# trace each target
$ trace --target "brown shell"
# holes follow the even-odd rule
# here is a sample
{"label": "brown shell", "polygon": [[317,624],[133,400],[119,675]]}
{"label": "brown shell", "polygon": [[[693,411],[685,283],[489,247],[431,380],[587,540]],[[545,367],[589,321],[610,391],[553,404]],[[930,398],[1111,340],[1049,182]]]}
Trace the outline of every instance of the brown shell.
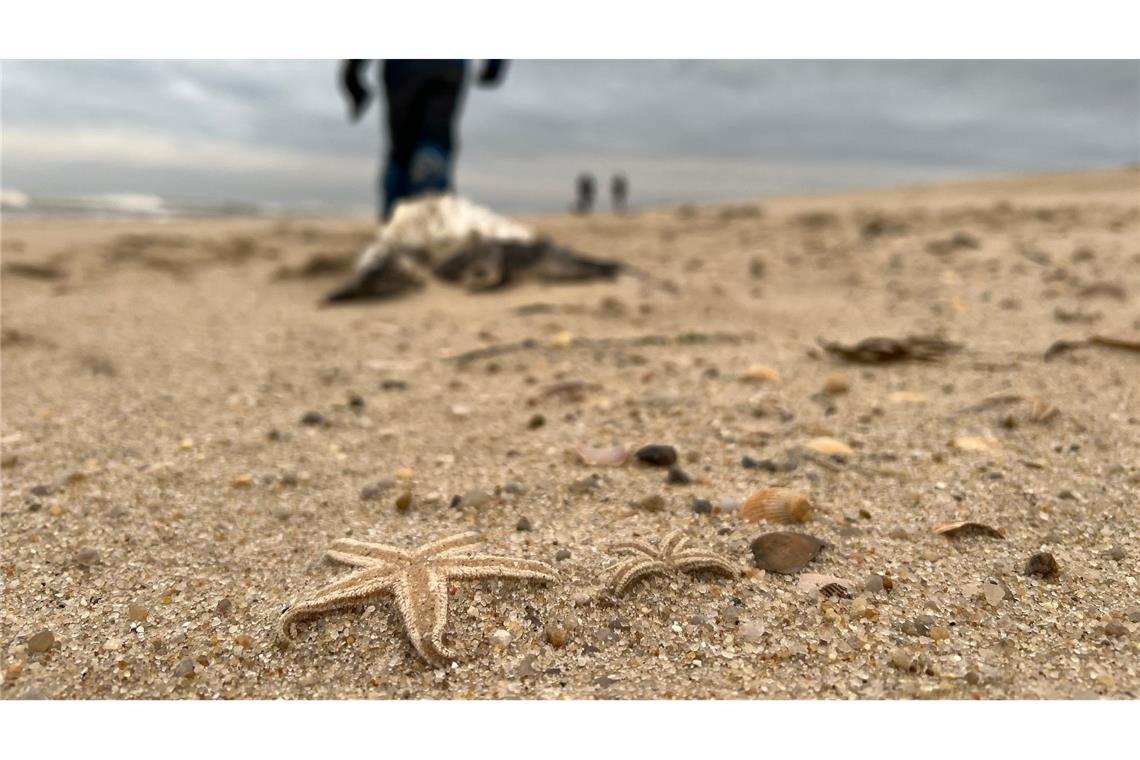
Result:
{"label": "brown shell", "polygon": [[781,377],[779,372],[773,368],[761,365],[753,365],[746,370],[742,376],[742,380],[749,382],[763,383],[764,382],[775,383],[780,381]]}
{"label": "brown shell", "polygon": [[936,534],[944,535],[950,538],[981,536],[1004,539],[1004,532],[982,523],[970,521],[963,521],[939,525],[932,531]]}
{"label": "brown shell", "polygon": [[812,511],[812,506],[806,495],[793,489],[778,487],[771,487],[759,490],[750,496],[741,507],[740,512],[743,518],[751,522],[765,521],[784,524],[803,523],[809,519]]}

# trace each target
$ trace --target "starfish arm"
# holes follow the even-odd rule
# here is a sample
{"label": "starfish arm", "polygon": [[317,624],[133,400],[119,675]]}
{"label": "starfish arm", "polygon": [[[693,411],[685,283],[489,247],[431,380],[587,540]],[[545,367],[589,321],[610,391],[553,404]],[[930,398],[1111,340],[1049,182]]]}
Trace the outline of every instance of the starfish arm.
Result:
{"label": "starfish arm", "polygon": [[401,575],[395,587],[396,602],[409,639],[418,654],[428,663],[438,666],[445,666],[449,660],[457,659],[455,655],[442,644],[442,637],[448,614],[448,598],[446,576],[423,566],[414,566]]}
{"label": "starfish arm", "polygon": [[634,540],[627,540],[610,544],[606,547],[611,551],[615,552],[624,551],[632,551],[641,553],[653,558],[659,558],[657,551],[650,545],[644,541]]}
{"label": "starfish arm", "polygon": [[683,551],[689,542],[689,540],[681,530],[675,530],[666,535],[661,544],[661,554],[667,558]]}
{"label": "starfish arm", "polygon": [[621,595],[635,581],[652,574],[665,574],[668,570],[667,566],[658,560],[647,558],[633,558],[617,565],[612,568],[614,572],[607,585],[608,590],[615,595]]}
{"label": "starfish arm", "polygon": [[511,578],[528,580],[553,581],[557,579],[557,571],[549,564],[539,561],[487,555],[479,555],[471,557],[446,558],[438,561],[438,567],[450,577],[465,579],[498,578]]}
{"label": "starfish arm", "polygon": [[382,544],[369,543],[352,539],[343,538],[333,542],[330,550],[326,553],[326,557],[335,561],[358,566],[369,566],[377,564],[363,559],[345,559],[346,555],[354,555],[359,558],[366,558],[396,564],[408,561],[410,557],[409,553],[396,547]]}
{"label": "starfish arm", "polygon": [[397,569],[399,564],[366,556],[353,552],[338,551],[330,549],[325,554],[325,559],[335,562],[361,568],[377,568],[389,572]]}
{"label": "starfish arm", "polygon": [[279,633],[286,638],[292,638],[293,627],[299,619],[335,609],[352,606],[368,599],[392,591],[392,575],[376,568],[367,568],[355,572],[318,590],[309,596],[291,605],[283,614],[279,622]]}
{"label": "starfish arm", "polygon": [[463,548],[483,542],[480,534],[476,532],[465,532],[429,543],[415,550],[414,556],[419,559],[424,559],[439,555],[446,556]]}
{"label": "starfish arm", "polygon": [[739,573],[737,566],[726,558],[710,553],[693,550],[689,550],[673,557],[672,564],[679,569],[685,572],[692,572],[700,570],[712,570],[730,577],[736,577]]}

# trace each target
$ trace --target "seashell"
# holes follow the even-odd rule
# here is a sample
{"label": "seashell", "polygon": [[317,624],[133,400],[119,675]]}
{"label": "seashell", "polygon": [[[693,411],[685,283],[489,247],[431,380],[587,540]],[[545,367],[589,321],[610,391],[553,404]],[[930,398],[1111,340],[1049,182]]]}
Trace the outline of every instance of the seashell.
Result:
{"label": "seashell", "polygon": [[893,404],[913,404],[926,403],[929,399],[927,394],[919,392],[902,390],[893,392],[888,397],[889,402]]}
{"label": "seashell", "polygon": [[753,553],[755,563],[758,568],[771,572],[786,574],[795,574],[804,569],[826,544],[813,536],[801,533],[778,531],[755,536],[750,541],[750,547]]}
{"label": "seashell", "polygon": [[618,445],[611,447],[602,447],[598,448],[585,446],[576,446],[575,451],[583,464],[594,466],[619,466],[625,463],[628,458],[629,452],[625,446]]}
{"label": "seashell", "polygon": [[841,441],[831,437],[824,436],[812,439],[805,444],[805,448],[830,456],[849,456],[854,453],[852,449]]}
{"label": "seashell", "polygon": [[948,523],[940,525],[933,529],[933,533],[953,538],[981,536],[1004,539],[1004,532],[984,524],[971,521],[962,521],[960,522]]}
{"label": "seashell", "polygon": [[793,489],[780,487],[770,487],[755,492],[742,505],[740,511],[742,517],[751,522],[765,521],[785,524],[806,522],[812,513],[812,506],[806,495]]}
{"label": "seashell", "polygon": [[969,436],[962,436],[954,439],[954,446],[959,449],[965,451],[983,452],[992,450],[998,446],[998,440],[991,437]]}
{"label": "seashell", "polygon": [[797,583],[797,589],[808,594],[818,593],[824,596],[847,598],[851,598],[858,587],[856,583],[847,579],[826,575],[810,573],[806,573],[799,576]]}
{"label": "seashell", "polygon": [[773,368],[761,365],[753,365],[742,374],[741,379],[748,382],[779,382],[781,379],[780,373]]}

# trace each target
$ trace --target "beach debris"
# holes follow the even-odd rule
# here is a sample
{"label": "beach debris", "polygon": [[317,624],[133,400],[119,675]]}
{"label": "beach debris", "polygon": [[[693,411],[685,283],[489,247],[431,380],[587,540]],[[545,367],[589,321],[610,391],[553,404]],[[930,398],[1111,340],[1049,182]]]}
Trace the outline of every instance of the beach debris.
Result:
{"label": "beach debris", "polygon": [[913,391],[901,390],[893,392],[888,395],[888,401],[893,404],[901,405],[912,404],[921,404],[929,401],[929,396],[925,393]]}
{"label": "beach debris", "polygon": [[1091,335],[1085,340],[1058,340],[1049,346],[1043,356],[1043,360],[1048,361],[1060,354],[1080,348],[1097,346],[1135,352],[1140,352],[1140,337],[1134,338],[1126,338],[1103,335]]}
{"label": "beach debris", "polygon": [[629,552],[634,555],[621,561],[606,569],[605,573],[608,577],[607,590],[615,596],[620,596],[636,581],[649,576],[685,572],[712,571],[734,579],[739,573],[734,563],[720,555],[690,547],[690,539],[677,529],[664,536],[656,548],[648,543],[640,540],[630,540],[614,543],[609,548],[616,552]]}
{"label": "beach debris", "polygon": [[668,445],[654,444],[642,447],[636,451],[636,458],[641,462],[652,466],[665,467],[673,465],[677,462],[677,453],[675,447]]}
{"label": "beach debris", "polygon": [[26,643],[28,650],[34,653],[48,652],[56,642],[54,634],[48,629],[42,629],[28,638]]}
{"label": "beach debris", "polygon": [[539,561],[484,554],[461,554],[482,541],[478,533],[462,533],[425,544],[413,550],[349,539],[336,540],[325,556],[330,560],[360,568],[288,607],[280,620],[278,634],[285,640],[292,638],[296,622],[303,618],[341,608],[358,606],[364,602],[385,595],[393,595],[408,638],[418,654],[431,665],[442,666],[457,656],[443,644],[442,638],[448,617],[449,583],[460,580],[505,579],[554,582],[558,572],[550,565]]}
{"label": "beach debris", "polygon": [[933,528],[933,534],[942,535],[952,539],[980,536],[1002,539],[1006,538],[1003,531],[982,523],[971,521],[962,521],[942,524]]}
{"label": "beach debris", "polygon": [[1059,574],[1059,566],[1054,556],[1048,552],[1038,552],[1031,556],[1027,562],[1025,568],[1025,574],[1029,576],[1036,576],[1046,578],[1052,578]]}
{"label": "beach debris", "polygon": [[623,445],[617,445],[609,447],[592,447],[579,445],[575,447],[575,451],[583,464],[594,466],[621,466],[628,460],[629,450]]}
{"label": "beach debris", "polygon": [[812,512],[812,506],[807,496],[794,489],[782,487],[769,487],[757,491],[744,501],[740,509],[741,517],[750,522],[803,523],[808,520]]}
{"label": "beach debris", "polygon": [[812,535],[794,532],[778,531],[755,536],[750,541],[750,547],[754,556],[754,561],[757,567],[766,571],[784,574],[797,574],[807,566],[827,544]]}
{"label": "beach debris", "polygon": [[776,383],[781,380],[781,376],[779,372],[771,367],[760,365],[753,365],[746,370],[741,376],[741,380],[746,382],[761,383]]}
{"label": "beach debris", "polygon": [[937,360],[947,354],[962,349],[962,344],[950,342],[936,335],[911,335],[900,339],[888,337],[870,337],[851,345],[845,345],[820,339],[816,339],[820,346],[829,353],[845,361],[863,364],[877,364],[897,362],[910,360],[928,362]]}
{"label": "beach debris", "polygon": [[687,485],[693,482],[693,478],[678,465],[672,465],[668,471],[666,482],[672,485]]}
{"label": "beach debris", "polygon": [[826,436],[810,439],[803,447],[807,449],[823,455],[830,456],[844,457],[852,455],[854,452],[848,445],[832,437]]}

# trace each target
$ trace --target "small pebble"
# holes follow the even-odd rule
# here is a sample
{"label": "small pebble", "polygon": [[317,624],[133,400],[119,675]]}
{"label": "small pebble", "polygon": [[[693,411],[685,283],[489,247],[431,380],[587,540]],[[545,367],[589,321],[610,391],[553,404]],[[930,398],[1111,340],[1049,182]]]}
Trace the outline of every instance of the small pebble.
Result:
{"label": "small pebble", "polygon": [[544,415],[540,414],[535,414],[528,420],[527,427],[528,429],[533,430],[543,427],[546,423],[546,419]]}
{"label": "small pebble", "polygon": [[904,648],[898,648],[893,651],[891,658],[892,665],[897,668],[904,671],[909,670],[913,662],[911,655]]}
{"label": "small pebble", "polygon": [[711,514],[713,507],[711,502],[705,499],[695,499],[692,503],[692,511],[697,514]]}
{"label": "small pebble", "polygon": [[229,615],[233,608],[233,602],[228,598],[222,598],[217,604],[215,609],[217,613],[222,616],[226,616]]}
{"label": "small pebble", "polygon": [[300,422],[302,425],[311,426],[319,426],[325,424],[325,418],[320,412],[314,411],[307,411],[301,417]]}
{"label": "small pebble", "polygon": [[1106,636],[1119,637],[1127,635],[1129,633],[1128,629],[1124,625],[1117,621],[1111,621],[1104,626],[1104,632]]}
{"label": "small pebble", "polygon": [[405,481],[413,480],[415,476],[415,472],[411,468],[403,467],[397,470],[395,474],[397,479]]}
{"label": "small pebble", "polygon": [[365,399],[357,393],[348,393],[348,404],[351,409],[358,412],[364,409],[365,405]]}
{"label": "small pebble", "polygon": [[640,500],[633,505],[637,508],[649,512],[659,512],[664,510],[666,505],[665,499],[660,494],[654,494]]}
{"label": "small pebble", "polygon": [[374,501],[379,499],[382,494],[384,489],[375,484],[368,484],[360,491],[360,499],[363,501]]}
{"label": "small pebble", "polygon": [[1108,551],[1107,556],[1112,559],[1118,561],[1125,559],[1127,555],[1123,547],[1115,546]]}
{"label": "small pebble", "polygon": [[491,634],[491,638],[495,645],[501,648],[506,648],[509,644],[511,640],[511,634],[504,629],[498,629],[493,633]]}
{"label": "small pebble", "polygon": [[932,640],[945,640],[950,638],[950,629],[944,626],[935,626],[930,629],[929,635]]}
{"label": "small pebble", "polygon": [[869,593],[876,593],[884,590],[884,582],[882,576],[875,574],[867,576],[864,582],[864,590]]}
{"label": "small pebble", "polygon": [[98,551],[89,547],[82,547],[76,556],[76,562],[83,567],[90,567],[100,562],[100,555]]}
{"label": "small pebble", "polygon": [[1026,575],[1048,578],[1056,576],[1060,570],[1057,562],[1052,554],[1047,552],[1040,552],[1031,556],[1027,562],[1025,570]]}
{"label": "small pebble", "polygon": [[397,511],[404,512],[408,511],[412,505],[413,501],[413,494],[409,491],[405,491],[398,496],[395,502],[395,507]]}
{"label": "small pebble", "polygon": [[405,381],[397,379],[384,379],[380,386],[382,390],[390,391],[395,390],[405,390],[409,387]]}
{"label": "small pebble", "polygon": [[462,497],[460,504],[460,508],[476,508],[484,506],[492,501],[492,497],[484,491],[478,490],[471,490]]}
{"label": "small pebble", "polygon": [[833,374],[826,379],[822,390],[829,395],[837,395],[845,393],[849,390],[850,385],[846,377],[840,374]]}
{"label": "small pebble", "polygon": [[240,634],[235,639],[235,644],[244,648],[248,648],[254,643],[254,639],[249,634]]}
{"label": "small pebble", "polygon": [[194,673],[195,663],[191,657],[183,657],[177,664],[174,670],[175,676],[182,678],[190,677]]}
{"label": "small pebble", "polygon": [[504,484],[502,490],[508,494],[517,495],[526,494],[526,487],[521,483],[514,481],[509,481]]}
{"label": "small pebble", "polygon": [[135,603],[128,604],[127,614],[128,620],[134,622],[141,622],[146,620],[149,614],[149,610],[145,606]]}
{"label": "small pebble", "polygon": [[1000,586],[992,583],[988,583],[983,585],[982,589],[984,597],[989,604],[996,606],[1005,598],[1005,590]]}
{"label": "small pebble", "polygon": [[557,551],[554,556],[556,561],[563,561],[571,557],[571,551],[565,548],[562,548]]}
{"label": "small pebble", "polygon": [[669,468],[667,479],[667,483],[675,485],[684,485],[692,483],[692,478],[683,470],[678,465],[674,465]]}
{"label": "small pebble", "polygon": [[675,464],[677,460],[677,454],[676,449],[672,446],[655,444],[645,446],[637,450],[636,457],[639,461],[652,466],[657,466],[666,467]]}
{"label": "small pebble", "polygon": [[530,531],[532,528],[530,520],[526,516],[522,516],[518,521],[516,525],[516,531]]}
{"label": "small pebble", "polygon": [[568,631],[563,627],[556,624],[551,624],[546,627],[546,638],[553,648],[561,648],[566,642],[568,638]]}
{"label": "small pebble", "polygon": [[30,651],[36,653],[46,652],[51,649],[55,642],[55,638],[52,632],[46,629],[43,629],[30,637],[27,641],[27,646]]}

